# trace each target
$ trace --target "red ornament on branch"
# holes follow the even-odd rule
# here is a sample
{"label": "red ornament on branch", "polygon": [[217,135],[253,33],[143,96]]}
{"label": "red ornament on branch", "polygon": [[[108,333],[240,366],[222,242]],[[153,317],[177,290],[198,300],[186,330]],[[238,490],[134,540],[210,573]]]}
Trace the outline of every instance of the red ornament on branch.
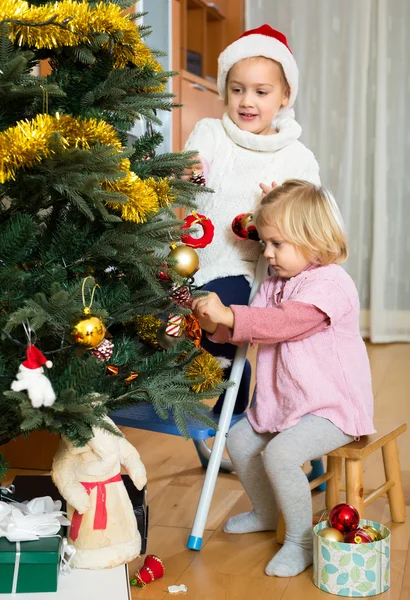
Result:
{"label": "red ornament on branch", "polygon": [[194,211],[191,211],[192,214],[184,219],[185,223],[180,229],[187,229],[198,223],[203,228],[203,235],[199,238],[195,238],[188,234],[183,234],[181,237],[181,241],[186,245],[195,248],[204,248],[212,242],[214,235],[214,226],[209,218]]}
{"label": "red ornament on branch", "polygon": [[260,240],[259,235],[253,221],[253,213],[241,213],[234,218],[232,222],[232,231],[236,237],[242,240],[249,240],[258,241]]}

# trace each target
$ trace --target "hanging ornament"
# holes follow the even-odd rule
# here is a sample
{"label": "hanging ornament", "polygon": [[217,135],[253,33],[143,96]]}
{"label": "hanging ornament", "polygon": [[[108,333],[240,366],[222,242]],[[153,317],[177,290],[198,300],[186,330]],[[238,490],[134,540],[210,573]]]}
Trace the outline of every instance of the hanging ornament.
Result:
{"label": "hanging ornament", "polygon": [[141,340],[143,342],[149,345],[154,348],[158,348],[157,334],[162,322],[161,319],[152,315],[138,315],[135,319],[137,333]]}
{"label": "hanging ornament", "polygon": [[178,287],[177,283],[171,289],[170,296],[173,302],[183,307],[187,307],[189,303],[191,298],[191,294],[190,290],[188,286],[182,286]]}
{"label": "hanging ornament", "polygon": [[214,226],[209,218],[194,211],[191,211],[192,214],[184,219],[185,223],[180,229],[187,229],[197,224],[201,226],[203,231],[203,236],[196,238],[189,234],[183,234],[181,237],[181,241],[188,246],[195,248],[204,248],[212,242],[214,235]]}
{"label": "hanging ornament", "polygon": [[192,173],[189,179],[190,182],[196,184],[196,185],[205,187],[206,185],[206,179],[202,172],[192,169]]}
{"label": "hanging ornament", "polygon": [[82,286],[82,298],[84,307],[82,316],[73,324],[70,334],[73,343],[88,349],[95,348],[101,344],[105,336],[106,330],[101,318],[91,315],[91,308],[96,288],[100,287],[95,283],[91,296],[90,305],[86,307],[85,300],[85,286],[87,279],[92,278],[89,276],[84,279]]}
{"label": "hanging ornament", "polygon": [[163,563],[161,559],[154,555],[147,555],[144,561],[144,566],[135,573],[135,578],[130,580],[131,585],[140,587],[144,587],[148,584],[155,580],[163,577],[165,573],[165,568]]}
{"label": "hanging ornament", "polygon": [[318,530],[318,535],[323,538],[329,541],[338,542],[343,542],[344,540],[344,536],[342,532],[337,529],[330,527],[326,527],[319,531]]}
{"label": "hanging ornament", "polygon": [[158,274],[158,278],[163,281],[169,281],[171,278],[165,272],[161,270]]}
{"label": "hanging ornament", "polygon": [[38,408],[42,406],[49,407],[55,402],[56,396],[50,381],[44,374],[43,364],[48,368],[52,368],[52,364],[36,346],[30,344],[26,350],[26,360],[20,364],[16,378],[11,385],[11,389],[16,392],[26,390],[31,403],[34,408]]}
{"label": "hanging ornament", "polygon": [[70,333],[73,342],[85,348],[89,349],[94,348],[100,345],[104,338],[105,332],[105,328],[103,322],[97,316],[92,316],[89,308],[85,307],[83,311],[83,316],[78,319],[73,325]]}
{"label": "hanging ornament", "polygon": [[332,527],[337,529],[344,534],[348,532],[358,528],[360,517],[358,512],[356,508],[348,504],[342,503],[335,506],[331,511],[329,516],[329,520]]}
{"label": "hanging ornament", "polygon": [[224,374],[217,359],[209,353],[205,351],[193,359],[186,372],[187,377],[194,380],[199,379],[205,379],[204,382],[192,384],[192,390],[197,393],[207,391],[213,388],[218,384],[222,382]]}
{"label": "hanging ornament", "polygon": [[162,323],[158,329],[156,338],[159,346],[163,349],[167,350],[172,348],[176,345],[179,340],[181,336],[168,335],[166,331],[167,327],[167,323]]}
{"label": "hanging ornament", "polygon": [[118,376],[119,374],[119,367],[115,365],[107,365],[105,371],[105,376]]}
{"label": "hanging ornament", "polygon": [[192,277],[199,267],[199,259],[197,254],[193,248],[185,245],[178,245],[174,243],[170,244],[171,251],[167,257],[177,261],[175,265],[169,266],[182,277]]}
{"label": "hanging ornament", "polygon": [[234,218],[232,222],[232,230],[236,237],[242,240],[260,241],[260,239],[256,227],[253,222],[253,213],[241,213]]}
{"label": "hanging ornament", "polygon": [[104,339],[99,345],[91,350],[91,352],[96,358],[102,362],[109,360],[113,352],[114,344],[109,339]]}
{"label": "hanging ornament", "polygon": [[202,332],[198,319],[192,314],[185,315],[184,320],[184,332],[187,338],[191,339],[194,342],[195,346],[199,347],[201,342]]}
{"label": "hanging ornament", "polygon": [[372,536],[368,532],[361,528],[358,528],[347,532],[344,536],[344,543],[355,544],[370,543],[374,541]]}
{"label": "hanging ornament", "polygon": [[136,379],[140,376],[139,375],[136,371],[131,370],[129,374],[124,380],[124,384],[128,386]]}
{"label": "hanging ornament", "polygon": [[[105,372],[105,377],[111,376],[115,376],[127,374],[127,369],[128,369],[127,365],[123,365],[121,368],[116,365],[107,365]],[[129,384],[140,376],[136,371],[130,370],[128,375],[124,378],[124,385],[131,385]]]}
{"label": "hanging ornament", "polygon": [[176,337],[180,337],[182,332],[181,326],[183,319],[182,315],[177,315],[173,314],[168,317],[165,330],[165,333],[170,336]]}

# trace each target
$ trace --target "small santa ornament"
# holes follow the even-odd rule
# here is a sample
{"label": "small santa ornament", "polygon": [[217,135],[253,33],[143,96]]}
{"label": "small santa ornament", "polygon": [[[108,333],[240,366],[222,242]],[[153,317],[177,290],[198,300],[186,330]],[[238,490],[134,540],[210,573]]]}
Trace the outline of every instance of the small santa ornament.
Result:
{"label": "small santa ornament", "polygon": [[26,390],[33,407],[36,408],[43,406],[50,406],[56,401],[56,396],[49,379],[44,374],[43,364],[48,368],[52,368],[52,362],[48,360],[38,348],[33,345],[29,345],[26,351],[27,358],[20,366],[16,378],[11,385],[12,391],[21,391]]}

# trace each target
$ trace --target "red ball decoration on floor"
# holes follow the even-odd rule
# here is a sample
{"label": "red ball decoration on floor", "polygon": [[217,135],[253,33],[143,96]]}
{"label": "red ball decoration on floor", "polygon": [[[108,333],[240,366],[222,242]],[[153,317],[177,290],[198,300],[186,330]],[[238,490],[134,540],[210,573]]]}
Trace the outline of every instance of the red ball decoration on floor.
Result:
{"label": "red ball decoration on floor", "polygon": [[135,574],[135,579],[132,579],[130,583],[133,585],[136,585],[140,587],[144,587],[155,580],[163,577],[165,573],[165,568],[163,563],[161,559],[154,555],[147,555],[145,559],[143,567]]}
{"label": "red ball decoration on floor", "polygon": [[331,511],[329,516],[329,520],[332,527],[340,531],[345,534],[350,531],[357,529],[359,524],[360,518],[359,514],[356,508],[348,504],[337,504]]}
{"label": "red ball decoration on floor", "polygon": [[374,541],[371,535],[363,529],[359,528],[354,530],[347,532],[344,537],[344,543],[355,544],[369,543]]}

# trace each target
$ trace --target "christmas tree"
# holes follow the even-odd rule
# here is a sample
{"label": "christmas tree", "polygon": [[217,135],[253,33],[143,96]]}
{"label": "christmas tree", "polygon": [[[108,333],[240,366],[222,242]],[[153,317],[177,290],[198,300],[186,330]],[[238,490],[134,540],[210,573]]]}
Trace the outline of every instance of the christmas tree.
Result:
{"label": "christmas tree", "polygon": [[[188,436],[187,415],[205,420],[203,400],[220,394],[222,373],[214,359],[200,350],[197,323],[181,299],[188,297],[191,270],[181,271],[178,251],[170,256],[170,242],[181,240],[181,221],[174,216],[174,207],[194,208],[193,199],[198,187],[177,177],[194,162],[190,153],[154,153],[163,138],[154,126],[160,124],[159,111],[174,109],[172,95],[164,91],[168,76],[144,41],[149,29],[135,24],[139,15],[124,14],[131,1],[98,2],[65,0],[58,2],[2,0],[0,8],[0,283],[0,444],[39,428],[66,437],[76,445],[84,445],[92,436],[92,427],[111,428],[103,418],[113,410],[143,401],[151,402],[163,418],[171,411],[182,433]],[[138,118],[154,125],[130,146],[127,135]],[[184,336],[171,336],[165,328],[173,319],[186,325]],[[41,61],[48,61],[52,72],[43,78],[35,73]],[[41,382],[33,391],[24,379],[39,373]]]}

